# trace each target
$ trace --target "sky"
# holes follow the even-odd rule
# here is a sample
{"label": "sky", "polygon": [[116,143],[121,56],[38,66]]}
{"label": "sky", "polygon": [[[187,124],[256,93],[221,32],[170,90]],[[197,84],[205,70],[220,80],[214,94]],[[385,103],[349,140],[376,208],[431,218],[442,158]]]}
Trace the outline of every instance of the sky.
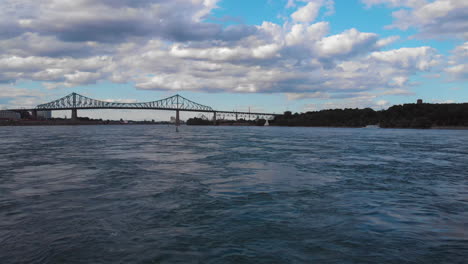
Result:
{"label": "sky", "polygon": [[[96,99],[115,102],[144,102],[157,100],[178,94],[194,101],[220,110],[255,111],[281,113],[285,111],[301,112],[337,108],[364,108],[385,109],[394,104],[414,103],[419,98],[432,103],[468,102],[468,1],[464,0],[44,0],[1,0],[0,5],[0,109],[30,107],[60,98],[74,92]],[[80,116],[103,118],[145,119],[166,120],[175,113],[150,111],[120,111],[88,110],[79,112]],[[64,116],[67,112],[57,112],[54,116]]]}

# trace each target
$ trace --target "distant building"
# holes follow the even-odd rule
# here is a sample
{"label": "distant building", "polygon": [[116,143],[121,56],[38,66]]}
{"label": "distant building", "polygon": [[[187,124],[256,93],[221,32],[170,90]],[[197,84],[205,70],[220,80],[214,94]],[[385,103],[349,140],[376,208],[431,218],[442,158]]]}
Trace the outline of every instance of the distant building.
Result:
{"label": "distant building", "polygon": [[17,120],[21,119],[21,117],[20,113],[12,111],[0,110],[0,120]]}
{"label": "distant building", "polygon": [[51,119],[52,117],[52,111],[38,111],[37,114],[38,117],[46,119]]}
{"label": "distant building", "polygon": [[417,104],[423,104],[423,100],[422,99],[418,99],[417,102]]}

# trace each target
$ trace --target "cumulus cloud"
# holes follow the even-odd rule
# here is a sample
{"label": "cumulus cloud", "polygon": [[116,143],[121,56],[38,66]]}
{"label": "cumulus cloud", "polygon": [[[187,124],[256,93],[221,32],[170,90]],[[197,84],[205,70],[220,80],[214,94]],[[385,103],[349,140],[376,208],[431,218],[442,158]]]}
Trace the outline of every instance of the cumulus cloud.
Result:
{"label": "cumulus cloud", "polygon": [[380,52],[375,52],[371,53],[370,57],[375,60],[381,62],[388,64],[392,68],[399,69],[403,69],[415,71],[425,71],[438,64],[439,62],[439,57],[435,49],[425,46],[426,47],[408,48],[403,48],[392,50]]}
{"label": "cumulus cloud", "polygon": [[373,33],[364,33],[352,28],[342,33],[324,38],[317,42],[317,46],[319,53],[321,57],[329,58],[340,57],[349,57],[361,53],[369,52],[371,50],[376,49],[378,40],[378,35]]}
{"label": "cumulus cloud", "polygon": [[101,101],[113,103],[136,103],[139,101],[135,99],[103,99],[105,100],[101,100]]}
{"label": "cumulus cloud", "polygon": [[448,65],[445,69],[445,71],[449,76],[451,80],[468,80],[468,42],[466,42],[458,46],[451,52],[452,54],[448,63]]}
{"label": "cumulus cloud", "polygon": [[415,28],[419,30],[419,35],[423,37],[434,38],[455,38],[468,39],[468,9],[468,1],[464,0],[436,0],[432,1],[420,0],[362,0],[368,7],[380,4],[385,4],[394,7],[404,7],[394,12],[393,11],[394,23],[388,28],[396,28],[405,30],[411,28]]}
{"label": "cumulus cloud", "polygon": [[111,54],[114,48],[112,45],[107,45],[96,42],[68,42],[62,41],[53,36],[42,36],[35,32],[27,32],[22,35],[6,39],[0,40],[0,53],[7,53],[13,55],[25,57],[30,56],[59,57],[87,57],[95,55]]}
{"label": "cumulus cloud", "polygon": [[316,111],[324,109],[344,109],[349,108],[353,109],[358,108],[372,108],[377,110],[386,109],[391,106],[390,101],[380,99],[379,101],[376,97],[371,95],[362,95],[362,96],[349,99],[345,99],[337,100],[339,99],[325,100],[327,101],[311,104],[306,104],[303,108],[307,111]]}
{"label": "cumulus cloud", "polygon": [[385,4],[389,5],[393,7],[405,6],[406,7],[415,7],[423,5],[426,3],[426,0],[362,0],[363,4],[364,2],[367,7],[370,7],[374,5],[378,5]]}
{"label": "cumulus cloud", "polygon": [[94,83],[102,77],[111,63],[112,59],[106,56],[99,56],[87,58],[81,58],[77,59],[68,57],[66,58],[41,57],[35,56],[21,57],[12,55],[4,55],[0,57],[0,81],[9,82],[13,82],[17,80],[49,81],[56,82],[65,82],[61,84],[49,84],[48,88],[62,87],[60,86],[71,87],[78,85]]}
{"label": "cumulus cloud", "polygon": [[19,88],[8,86],[0,86],[0,101],[4,102],[5,106],[9,106],[9,108],[17,107],[17,108],[33,106],[37,105],[40,100],[44,95],[44,93],[34,90],[29,89]]}
{"label": "cumulus cloud", "polygon": [[322,3],[322,1],[318,1],[314,2],[310,2],[305,5],[306,6],[300,8],[295,12],[291,15],[292,19],[297,22],[309,23],[315,20],[320,10]]}
{"label": "cumulus cloud", "polygon": [[52,35],[63,41],[74,42],[80,42],[91,41],[107,43],[125,42],[130,38],[152,36],[163,37],[170,40],[181,41],[231,38],[235,36],[241,38],[252,33],[252,28],[247,26],[231,26],[226,33],[220,24],[201,22],[216,6],[218,0],[173,0],[169,1],[153,0],[134,1],[84,0],[67,1],[61,0],[46,0],[42,1],[24,0],[22,1],[35,9],[24,18],[16,19],[19,26],[22,30],[38,32],[43,35]]}
{"label": "cumulus cloud", "polygon": [[[421,47],[386,50],[388,45],[398,40],[396,36],[384,38],[375,33],[360,31],[354,27],[332,35],[329,22],[316,21],[321,9],[333,10],[333,1],[290,1],[289,6],[297,9],[283,25],[265,21],[260,25],[234,25],[225,27],[205,20],[218,5],[216,0],[58,0],[33,1],[29,0],[7,1],[1,4],[9,7],[0,10],[0,14],[16,25],[12,33],[0,36],[0,82],[9,83],[24,80],[41,82],[45,88],[55,89],[93,84],[105,81],[120,83],[131,83],[138,89],[151,90],[256,93],[286,93],[289,99],[311,98],[337,100],[368,97],[371,102],[377,102],[380,96],[392,93],[396,95],[409,93],[410,77],[419,72],[428,72],[439,63],[440,57],[435,50],[429,47]],[[461,63],[454,60],[446,72],[457,72]],[[368,1],[369,6],[385,1]],[[405,6],[413,8],[409,0]],[[6,25],[0,19],[0,28]],[[395,1],[396,6],[404,1]]]}
{"label": "cumulus cloud", "polygon": [[288,0],[287,5],[286,3],[286,8],[293,8],[298,6],[296,2],[305,2],[305,5],[298,8],[291,16],[292,20],[296,22],[309,23],[313,21],[317,18],[322,7],[326,8],[327,12],[323,15],[327,16],[334,13],[334,0]]}

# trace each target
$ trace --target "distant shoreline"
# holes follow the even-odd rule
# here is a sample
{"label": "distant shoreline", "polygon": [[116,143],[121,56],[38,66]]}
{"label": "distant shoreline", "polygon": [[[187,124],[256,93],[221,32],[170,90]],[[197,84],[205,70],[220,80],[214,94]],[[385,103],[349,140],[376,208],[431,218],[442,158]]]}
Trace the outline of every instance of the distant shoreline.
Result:
{"label": "distant shoreline", "polygon": [[[159,122],[144,122],[122,123],[118,121],[111,121],[107,122],[101,121],[82,121],[74,122],[70,120],[62,120],[60,121],[28,121],[0,122],[0,127],[3,126],[78,126],[101,125],[110,125],[114,126],[119,125],[175,125],[171,123]],[[271,127],[292,127],[315,128],[365,128],[367,127],[345,126],[285,126],[271,125]],[[468,130],[468,126],[435,126],[425,129],[450,130]],[[375,127],[371,127],[366,129],[422,129],[420,128],[404,128],[390,127],[382,128],[377,126]],[[215,126],[255,126],[251,124],[220,124]],[[203,126],[214,126],[216,125],[200,125]],[[189,126],[201,126],[199,125],[186,125]]]}
{"label": "distant shoreline", "polygon": [[436,126],[429,128],[432,129],[436,129],[453,130],[468,130],[468,126],[458,126],[460,127],[454,126]]}
{"label": "distant shoreline", "polygon": [[136,121],[127,123],[123,123],[119,121],[82,121],[60,120],[45,120],[41,121],[29,120],[25,121],[24,119],[19,121],[0,121],[0,126],[65,126],[88,125],[170,125],[170,122],[160,122]]}

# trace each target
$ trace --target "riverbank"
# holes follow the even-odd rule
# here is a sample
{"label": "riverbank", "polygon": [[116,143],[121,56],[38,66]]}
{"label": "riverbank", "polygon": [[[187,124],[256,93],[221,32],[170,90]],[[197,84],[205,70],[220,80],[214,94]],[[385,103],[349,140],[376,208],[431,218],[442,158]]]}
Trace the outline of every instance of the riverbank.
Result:
{"label": "riverbank", "polygon": [[80,120],[76,121],[68,120],[4,120],[0,122],[0,126],[65,126],[88,125],[158,125],[171,124],[168,122],[160,122],[138,121],[125,122],[115,121],[110,121],[90,120],[86,121]]}
{"label": "riverbank", "polygon": [[437,129],[454,130],[468,130],[468,126],[433,126],[435,127],[431,127],[431,129]]}
{"label": "riverbank", "polygon": [[270,122],[270,125],[286,126],[337,127],[365,127],[371,125],[377,125],[383,128],[398,128],[451,129],[462,129],[468,127],[468,103],[458,104],[435,104],[420,103],[414,104],[395,105],[385,110],[376,111],[370,108],[362,109],[331,109],[312,112],[300,113],[293,113],[288,111],[281,115],[275,116],[275,119]]}
{"label": "riverbank", "polygon": [[[156,122],[140,121],[136,121],[125,123],[118,121],[83,121],[61,120],[30,120],[8,121],[2,120],[4,121],[0,121],[0,127],[3,126],[69,126],[92,125],[174,125],[173,123],[167,122]],[[417,128],[406,128],[390,127],[368,126],[364,127],[360,126],[287,126],[290,127],[297,127],[320,128],[355,128],[378,129],[419,129]],[[255,123],[252,121],[250,122],[220,122],[215,125],[211,122],[204,124],[186,124],[192,126],[262,126]],[[468,130],[468,126],[435,126],[424,129],[451,130]],[[273,124],[269,126],[276,127],[280,127],[282,126]]]}

